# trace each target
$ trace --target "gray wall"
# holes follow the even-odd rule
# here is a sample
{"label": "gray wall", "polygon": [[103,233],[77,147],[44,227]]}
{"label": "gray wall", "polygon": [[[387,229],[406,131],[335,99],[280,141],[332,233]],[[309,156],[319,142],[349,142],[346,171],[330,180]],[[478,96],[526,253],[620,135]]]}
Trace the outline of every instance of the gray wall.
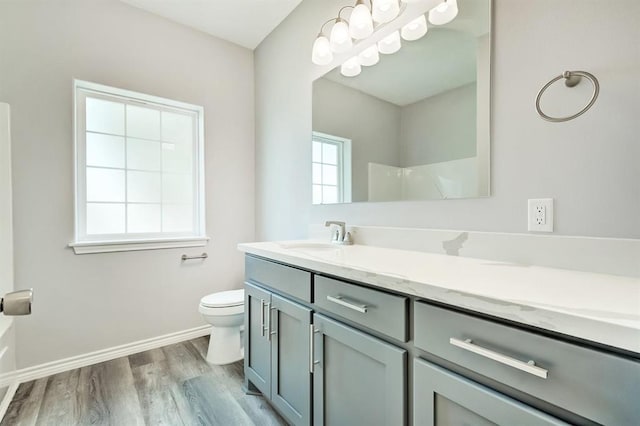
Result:
{"label": "gray wall", "polygon": [[352,140],[352,200],[357,201],[368,200],[368,163],[372,162],[395,166],[400,166],[400,151],[398,145],[400,130],[400,108],[393,104],[366,94],[357,90],[323,78],[314,82],[313,93],[313,130],[350,139]]}
{"label": "gray wall", "polygon": [[[0,99],[12,105],[12,117],[16,288],[35,287],[34,315],[16,320],[18,367],[24,367],[191,328],[205,324],[197,310],[200,297],[215,291],[241,287],[243,272],[242,256],[236,249],[236,243],[254,239],[254,93],[253,56],[250,50],[219,40],[113,0],[33,1],[0,1]],[[205,108],[206,223],[211,240],[206,249],[209,260],[181,265],[181,253],[202,253],[202,249],[178,249],[76,256],[66,246],[73,238],[73,173],[72,78],[77,78],[201,105]]]}
{"label": "gray wall", "polygon": [[476,156],[476,84],[473,83],[453,89],[406,106],[401,109],[400,122],[400,141],[401,162],[403,167],[428,164],[472,157]]}
{"label": "gray wall", "polygon": [[[319,223],[326,219],[343,219],[352,224],[439,228],[515,232],[526,232],[528,198],[551,197],[556,198],[555,227],[558,234],[640,238],[640,142],[640,81],[640,51],[636,43],[640,38],[640,1],[622,0],[613,7],[604,7],[600,0],[495,0],[494,5],[493,69],[492,82],[492,197],[482,199],[311,206],[310,168],[311,82],[326,70],[312,64],[310,58],[311,46],[321,24],[334,15],[343,2],[336,0],[306,0],[256,49],[256,145],[257,235],[259,239],[280,239],[305,237],[309,223]],[[565,123],[548,123],[538,117],[534,108],[535,95],[543,84],[566,69],[582,69],[592,72],[600,79],[602,90],[596,105],[581,118]]]}

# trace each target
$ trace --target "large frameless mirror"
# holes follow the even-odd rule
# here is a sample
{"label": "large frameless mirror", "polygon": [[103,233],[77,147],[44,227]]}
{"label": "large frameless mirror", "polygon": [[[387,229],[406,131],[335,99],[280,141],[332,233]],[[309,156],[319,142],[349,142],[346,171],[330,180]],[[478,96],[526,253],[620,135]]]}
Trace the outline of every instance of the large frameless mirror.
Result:
{"label": "large frameless mirror", "polygon": [[491,27],[491,0],[457,0],[458,13],[453,20],[443,25],[433,25],[426,18],[416,17],[416,23],[428,22],[428,31],[415,41],[410,33],[399,31],[362,51],[357,60],[350,59],[313,82],[312,192],[314,204],[359,202],[467,198],[489,196],[489,170]]}

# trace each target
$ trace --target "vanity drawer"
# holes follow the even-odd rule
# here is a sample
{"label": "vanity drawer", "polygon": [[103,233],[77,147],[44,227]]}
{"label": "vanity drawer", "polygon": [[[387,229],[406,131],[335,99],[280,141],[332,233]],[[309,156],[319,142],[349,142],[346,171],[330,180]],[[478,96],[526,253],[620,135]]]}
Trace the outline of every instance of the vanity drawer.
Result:
{"label": "vanity drawer", "polygon": [[[640,423],[640,405],[637,400],[640,390],[640,365],[639,361],[561,341],[517,328],[416,301],[414,319],[415,346],[442,358],[583,417],[604,424],[636,425]],[[531,360],[535,361],[535,366],[527,364]]]}
{"label": "vanity drawer", "polygon": [[352,321],[401,341],[407,342],[407,311],[408,299],[403,297],[321,276],[316,275],[314,283],[314,303],[319,307]]}
{"label": "vanity drawer", "polygon": [[299,299],[306,302],[311,302],[311,273],[291,267],[265,260],[249,256],[245,256],[245,276],[246,280],[252,283],[269,287]]}

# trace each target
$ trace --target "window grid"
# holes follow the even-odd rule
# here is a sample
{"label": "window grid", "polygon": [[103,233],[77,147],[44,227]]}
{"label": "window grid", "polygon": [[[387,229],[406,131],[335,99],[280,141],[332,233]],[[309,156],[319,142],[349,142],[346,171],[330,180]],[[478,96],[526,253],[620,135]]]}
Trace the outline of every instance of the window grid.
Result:
{"label": "window grid", "polygon": [[124,206],[125,210],[125,234],[129,234],[128,230],[129,226],[129,208],[128,203],[129,199],[128,192],[128,179],[129,175],[128,168],[128,117],[127,110],[128,106],[126,103],[123,109],[124,117],[124,160],[125,190],[125,196],[124,200],[125,204]]}
{"label": "window grid", "polygon": [[[155,139],[139,137],[131,137],[128,131],[128,113],[129,104],[123,104],[125,108],[123,110],[124,131],[122,135],[114,133],[90,131],[86,130],[86,134],[98,134],[123,138],[124,145],[123,150],[123,167],[115,167],[95,165],[87,165],[86,168],[113,170],[118,170],[123,172],[124,176],[124,202],[114,201],[87,201],[87,203],[98,204],[124,204],[125,212],[125,234],[129,234],[129,205],[160,205],[160,210],[165,205],[182,205],[182,203],[173,203],[164,201],[164,192],[162,175],[164,175],[164,159],[162,155],[162,144],[165,143],[162,131],[162,124],[163,114],[160,110],[159,118],[160,134],[159,139]],[[129,195],[129,176],[130,172],[135,172],[150,173],[160,176],[160,200],[157,202],[151,202],[131,201]],[[160,155],[160,166],[159,170],[153,170],[138,168],[129,168],[129,139],[143,140],[154,143],[158,145],[157,149]],[[162,214],[160,214],[160,232],[164,232],[163,221],[164,219]]]}
{"label": "window grid", "polygon": [[[173,238],[178,237],[204,237],[204,226],[202,214],[202,169],[202,143],[201,108],[189,109],[159,103],[141,102],[134,98],[82,87],[76,83],[76,94],[78,106],[76,112],[76,122],[80,124],[76,131],[79,139],[76,146],[79,169],[77,187],[81,193],[77,195],[77,210],[76,241],[128,240]],[[124,198],[118,201],[102,200],[97,196],[89,197],[89,187],[88,174],[91,169],[122,171],[124,186],[123,190]],[[117,125],[114,132],[97,131],[88,127],[88,99],[104,101],[122,105],[122,129]],[[107,165],[101,165],[99,161],[88,161],[88,145],[89,135],[100,135],[116,138],[122,138],[122,157],[115,164],[122,167]],[[124,229],[124,233],[96,233],[89,230],[88,209],[90,205],[119,205],[124,207],[124,223],[118,224],[121,212],[111,225]],[[132,201],[130,187],[132,172],[152,176],[159,188],[158,199],[151,201]],[[129,128],[131,111],[133,107],[156,111],[158,123],[153,123],[153,129],[159,133],[158,138],[150,138],[137,135],[139,127],[135,133]],[[158,155],[158,166],[138,167],[129,169],[130,159],[130,147],[134,140],[157,143],[153,149]],[[131,207],[136,205],[158,206],[157,214],[148,217],[158,221],[158,227],[152,227],[153,231],[145,230],[132,231],[132,226],[136,226],[131,220]],[[187,122],[188,138],[184,140],[184,133],[176,139],[175,127],[169,140],[165,140],[163,123],[166,113],[189,118]],[[177,188],[176,194],[187,192],[187,188],[180,188],[180,183],[189,182],[189,200],[166,194],[165,180],[168,175],[184,177],[171,184]],[[175,170],[167,171],[168,154],[164,152],[166,143],[174,145],[175,156],[171,161]],[[180,217],[179,212],[166,210],[166,206],[181,206],[191,212],[187,221]],[[174,230],[167,231],[166,214],[174,215],[178,214],[178,221],[174,223]],[[145,223],[144,215],[135,217],[138,223]],[[109,145],[113,140],[92,143]],[[142,185],[136,192],[144,192],[146,188]],[[119,150],[112,145],[110,149]],[[144,118],[140,123],[144,126]]]}
{"label": "window grid", "polygon": [[[343,182],[343,142],[336,140],[332,140],[315,136],[312,143],[319,145],[319,161],[315,161],[312,157],[312,166],[317,165],[320,169],[320,181],[312,181],[312,185],[320,188],[320,195],[319,199],[314,197],[314,204],[316,201],[320,204],[328,204],[339,203],[343,201],[343,192],[342,188]],[[325,176],[325,166],[336,167],[336,184],[327,184]],[[336,152],[335,163],[328,162],[325,158],[325,146],[335,147]],[[326,195],[325,188],[334,188],[336,196],[330,199]]]}
{"label": "window grid", "polygon": [[[86,134],[100,134],[108,136],[122,137],[124,141],[123,154],[124,167],[114,167],[94,165],[87,165],[87,168],[114,170],[122,171],[124,175],[124,202],[96,201],[87,201],[88,203],[99,204],[124,204],[125,212],[125,234],[129,234],[130,229],[129,218],[129,205],[136,204],[159,205],[160,209],[160,234],[165,232],[163,224],[164,218],[162,212],[162,207],[166,205],[184,205],[184,203],[169,202],[164,200],[164,183],[162,177],[165,173],[164,166],[165,160],[162,155],[162,144],[165,143],[162,131],[162,121],[163,117],[162,110],[158,110],[160,131],[159,139],[146,138],[137,136],[131,136],[128,130],[128,109],[131,104],[123,103],[124,107],[123,112],[124,130],[122,134],[86,130]],[[130,172],[137,172],[154,174],[159,176],[160,188],[160,200],[157,202],[149,202],[131,201],[129,194],[129,186]],[[130,139],[141,140],[156,143],[160,156],[160,166],[159,170],[153,170],[138,168],[129,168],[129,149]],[[183,173],[177,172],[173,172],[174,175]]]}
{"label": "window grid", "polygon": [[160,184],[160,199],[161,203],[160,208],[160,232],[164,232],[164,225],[163,227],[164,220],[163,209],[164,203],[163,205],[164,187],[164,183],[162,177],[164,174],[164,161],[162,149],[163,149],[162,142],[164,140],[163,133],[163,115],[164,114],[160,113],[160,123],[159,121],[160,129],[160,140],[158,149],[160,150],[160,177],[161,175]]}

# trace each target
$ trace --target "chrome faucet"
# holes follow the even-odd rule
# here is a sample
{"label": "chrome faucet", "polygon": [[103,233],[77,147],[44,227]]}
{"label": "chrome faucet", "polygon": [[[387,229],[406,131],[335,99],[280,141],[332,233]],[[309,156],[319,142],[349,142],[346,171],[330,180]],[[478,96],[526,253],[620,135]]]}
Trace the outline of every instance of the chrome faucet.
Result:
{"label": "chrome faucet", "polygon": [[350,232],[346,232],[346,226],[345,222],[337,221],[325,221],[325,227],[329,227],[332,225],[337,225],[339,228],[333,236],[332,239],[332,243],[336,244],[345,245],[349,245],[353,244]]}

